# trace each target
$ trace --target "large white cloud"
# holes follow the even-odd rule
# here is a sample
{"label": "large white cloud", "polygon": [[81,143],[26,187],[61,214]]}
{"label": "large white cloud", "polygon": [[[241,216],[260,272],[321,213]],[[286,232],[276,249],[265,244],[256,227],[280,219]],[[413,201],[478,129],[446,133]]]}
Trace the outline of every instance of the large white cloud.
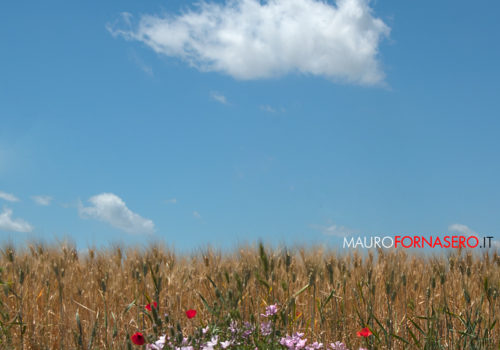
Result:
{"label": "large white cloud", "polygon": [[154,232],[155,228],[152,220],[144,218],[130,210],[122,199],[114,194],[110,193],[103,193],[92,197],[88,200],[92,205],[88,207],[80,205],[79,210],[80,216],[84,218],[93,218],[108,223],[113,226],[128,233],[143,234],[149,234]]}
{"label": "large white cloud", "polygon": [[123,14],[123,26],[109,24],[108,28],[113,35],[120,35],[130,40],[139,40],[161,54],[180,58],[200,70],[221,72],[239,79],[255,79],[272,77],[294,72],[323,76],[336,80],[365,84],[376,84],[383,81],[384,74],[378,61],[379,42],[389,34],[390,28],[380,19],[375,17],[368,0],[337,0],[335,4],[319,0],[228,0],[224,3],[199,3],[196,8],[177,15],[142,15],[137,25],[132,25],[130,13]]}
{"label": "large white cloud", "polygon": [[21,219],[16,219],[12,218],[13,211],[8,208],[4,208],[0,215],[0,230],[6,231],[25,232],[30,232],[34,229],[30,224],[25,221]]}

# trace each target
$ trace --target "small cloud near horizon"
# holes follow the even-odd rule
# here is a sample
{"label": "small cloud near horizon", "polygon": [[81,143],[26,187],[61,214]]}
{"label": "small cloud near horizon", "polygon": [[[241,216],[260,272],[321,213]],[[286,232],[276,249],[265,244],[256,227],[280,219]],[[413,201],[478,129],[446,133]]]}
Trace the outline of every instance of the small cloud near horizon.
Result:
{"label": "small cloud near horizon", "polygon": [[[457,223],[448,226],[448,231],[452,233],[457,234],[471,236],[478,236],[478,233],[476,232],[468,226],[463,224]],[[494,237],[491,242],[493,247],[498,248],[500,249],[500,241]],[[483,236],[487,236],[489,235],[485,235]]]}
{"label": "small cloud near horizon", "polygon": [[108,223],[112,226],[130,234],[151,234],[155,232],[155,227],[153,221],[145,218],[131,211],[120,197],[112,193],[103,193],[92,197],[87,201],[92,205],[85,208],[81,202],[78,209],[80,217],[87,219],[93,219]]}
{"label": "small cloud near horizon", "polygon": [[467,235],[477,235],[475,231],[468,227],[469,226],[462,224],[456,223],[448,226],[448,231],[452,232],[451,233]]}
{"label": "small cloud near horizon", "polygon": [[13,211],[8,208],[4,208],[0,215],[0,230],[5,231],[9,231],[20,232],[25,233],[33,231],[33,226],[24,220],[19,218],[15,219],[12,217]]}
{"label": "small cloud near horizon", "polygon": [[354,230],[352,230],[346,227],[335,224],[331,223],[333,224],[327,225],[311,225],[311,228],[321,231],[324,235],[340,237],[344,237],[352,235],[357,232]]}

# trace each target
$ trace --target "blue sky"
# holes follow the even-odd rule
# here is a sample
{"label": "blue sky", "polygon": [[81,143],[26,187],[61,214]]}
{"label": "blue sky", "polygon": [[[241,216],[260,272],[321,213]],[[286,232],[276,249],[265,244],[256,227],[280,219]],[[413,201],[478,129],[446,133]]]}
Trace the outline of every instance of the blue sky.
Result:
{"label": "blue sky", "polygon": [[210,244],[224,248],[261,239],[271,243],[323,243],[335,246],[344,234],[448,233],[459,223],[469,231],[498,237],[500,204],[500,101],[498,94],[500,51],[497,41],[499,3],[454,1],[429,2],[344,0],[339,3],[296,0],[213,2],[201,8],[187,1],[171,1],[5,2],[0,5],[0,241],[18,241],[70,237],[81,247],[119,242],[131,244],[161,239],[184,251]]}

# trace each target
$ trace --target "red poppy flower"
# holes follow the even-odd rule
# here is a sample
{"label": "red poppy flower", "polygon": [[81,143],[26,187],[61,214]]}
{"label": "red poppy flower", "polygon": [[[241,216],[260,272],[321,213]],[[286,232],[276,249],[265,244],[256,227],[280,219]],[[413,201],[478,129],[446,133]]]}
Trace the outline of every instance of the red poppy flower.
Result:
{"label": "red poppy flower", "polygon": [[188,318],[189,319],[194,318],[196,315],[197,311],[192,309],[186,311],[186,315]]}
{"label": "red poppy flower", "polygon": [[145,344],[145,339],[142,333],[138,332],[135,332],[131,337],[132,342],[137,345],[141,345]]}
{"label": "red poppy flower", "polygon": [[[152,304],[147,304],[145,307],[146,310],[150,311],[152,310],[151,305]],[[157,302],[155,302],[157,301],[153,302],[153,306],[156,310],[157,308]]]}
{"label": "red poppy flower", "polygon": [[366,327],[364,328],[360,331],[357,332],[357,336],[360,337],[367,337],[371,335],[372,335],[372,333],[369,328]]}

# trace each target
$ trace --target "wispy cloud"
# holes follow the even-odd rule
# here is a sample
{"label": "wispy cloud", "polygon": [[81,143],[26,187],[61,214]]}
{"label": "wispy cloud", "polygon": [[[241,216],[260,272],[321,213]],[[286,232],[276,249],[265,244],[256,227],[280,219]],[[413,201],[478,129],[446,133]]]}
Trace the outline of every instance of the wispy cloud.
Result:
{"label": "wispy cloud", "polygon": [[144,72],[150,76],[154,76],[153,70],[151,66],[145,63],[144,60],[139,57],[135,51],[132,51],[129,56],[132,62],[133,62]]}
{"label": "wispy cloud", "polygon": [[193,211],[193,217],[200,220],[202,218],[199,212],[197,211]]}
{"label": "wispy cloud", "polygon": [[0,230],[6,231],[23,232],[31,232],[34,227],[27,222],[23,220],[18,218],[16,219],[12,218],[13,211],[8,208],[4,208],[0,215]]}
{"label": "wispy cloud", "polygon": [[259,106],[260,109],[261,110],[268,113],[274,113],[272,114],[279,113],[284,113],[285,111],[285,109],[283,108],[276,108],[269,105],[263,105]]}
{"label": "wispy cloud", "polygon": [[104,193],[91,197],[88,201],[92,206],[84,207],[80,202],[79,213],[82,218],[90,218],[99,220],[128,233],[137,234],[151,234],[156,230],[152,220],[144,218],[130,210],[122,199],[113,193]]}
{"label": "wispy cloud", "polygon": [[39,205],[44,206],[48,206],[52,203],[50,202],[54,199],[50,196],[44,195],[36,195],[38,196],[33,196],[31,197],[34,202]]}
{"label": "wispy cloud", "polygon": [[222,3],[201,1],[195,8],[176,15],[169,13],[162,15],[142,15],[137,25],[133,25],[130,13],[122,14],[123,20],[121,26],[116,23],[106,26],[112,35],[143,42],[158,53],[179,58],[201,71],[212,71],[224,73],[238,79],[256,79],[273,77],[293,73],[322,76],[337,80],[361,84],[377,84],[383,81],[384,75],[378,60],[379,44],[384,37],[388,36],[390,29],[380,18],[375,17],[368,0],[337,0],[335,4],[326,1],[316,0],[233,0]]}
{"label": "wispy cloud", "polygon": [[228,102],[226,96],[218,92],[212,91],[210,95],[212,99],[222,104],[226,104],[227,106]]}
{"label": "wispy cloud", "polygon": [[0,199],[1,199],[12,202],[18,202],[19,200],[15,195],[8,193],[0,191]]}
{"label": "wispy cloud", "polygon": [[342,226],[335,224],[332,224],[328,225],[311,225],[311,228],[321,231],[323,234],[331,236],[343,237],[351,235],[355,233],[356,233],[356,231],[343,226]]}
{"label": "wispy cloud", "polygon": [[175,204],[177,203],[177,199],[176,198],[173,198],[165,200],[166,203]]}

